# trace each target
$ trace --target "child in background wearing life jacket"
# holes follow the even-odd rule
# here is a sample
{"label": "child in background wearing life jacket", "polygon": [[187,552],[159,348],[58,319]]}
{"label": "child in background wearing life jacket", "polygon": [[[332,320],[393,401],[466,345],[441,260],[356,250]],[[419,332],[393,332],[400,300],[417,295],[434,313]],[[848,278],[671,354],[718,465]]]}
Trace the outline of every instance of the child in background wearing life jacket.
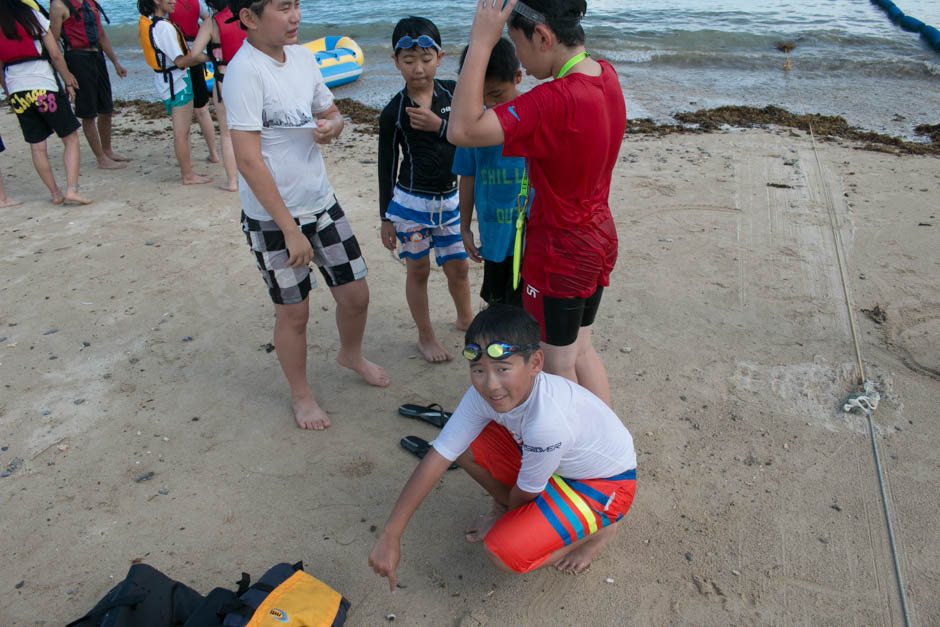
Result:
{"label": "child in background wearing life jacket", "polygon": [[[209,151],[208,163],[219,163],[215,142],[215,128],[208,107],[209,95],[205,77],[205,65],[202,63],[189,67],[189,71],[193,93],[193,104],[195,116],[205,140]],[[176,0],[175,7],[168,17],[180,30],[193,53],[204,53],[205,45],[198,47],[193,45],[200,28],[200,19],[204,23],[209,20],[209,13],[200,0]]]}
{"label": "child in background wearing life jacket", "polygon": [[[41,179],[50,191],[53,204],[88,204],[93,202],[81,196],[78,182],[80,157],[77,130],[80,126],[71,109],[69,102],[78,86],[77,80],[69,71],[49,28],[49,22],[46,17],[20,0],[0,0],[0,60],[3,70],[0,82],[16,115],[25,139],[30,145],[33,163]],[[57,185],[47,152],[46,139],[54,132],[63,140],[67,188],[64,194]],[[68,96],[62,92],[53,68],[58,71],[65,84]],[[48,57],[42,57],[44,48]]]}
{"label": "child in background wearing life jacket", "polygon": [[454,358],[439,342],[432,324],[429,310],[428,283],[431,270],[430,253],[433,247],[437,265],[443,269],[457,314],[456,327],[465,330],[472,319],[469,288],[467,255],[461,239],[457,177],[451,172],[455,148],[445,137],[455,81],[434,79],[443,56],[439,30],[429,19],[411,16],[399,21],[392,33],[393,59],[405,82],[404,88],[393,97],[380,114],[378,155],[379,203],[382,244],[392,252],[400,245],[399,258],[406,261],[406,300],[418,332],[417,350],[430,363],[441,363]]}
{"label": "child in background wearing life jacket", "polygon": [[[194,170],[190,151],[190,130],[193,113],[193,93],[187,68],[203,63],[208,59],[204,53],[189,54],[183,35],[167,17],[172,12],[176,0],[138,0],[138,9],[142,16],[139,34],[148,64],[155,70],[154,83],[158,96],[171,116],[174,136],[174,148],[180,169],[183,184],[201,184],[210,183],[212,179]],[[152,25],[147,25],[146,18],[152,19]],[[153,65],[159,65],[159,70]]]}
{"label": "child in background wearing life jacket", "polygon": [[218,186],[226,191],[238,191],[238,173],[222,95],[222,87],[227,66],[246,38],[247,32],[241,28],[239,19],[233,17],[227,0],[209,0],[208,4],[214,12],[212,18],[204,21],[193,45],[193,49],[201,50],[205,48],[214,60],[214,74],[213,101],[218,122],[223,163],[227,177],[227,182]]}
{"label": "child in background wearing life jacket", "polygon": [[118,76],[122,78],[126,77],[128,71],[119,63],[101,23],[102,11],[96,0],[52,0],[50,7],[50,29],[55,39],[63,42],[66,65],[80,83],[73,110],[81,122],[84,135],[101,169],[117,169],[125,167],[130,158],[115,152],[112,147],[112,119],[113,105],[111,84],[104,58],[105,54],[111,61]]}
{"label": "child in background wearing life jacket", "polygon": [[[546,371],[572,379],[610,404],[610,389],[606,370],[591,341],[592,327],[619,250],[616,228],[609,204],[611,178],[626,128],[626,108],[618,74],[608,62],[592,60],[585,50],[585,34],[580,22],[587,10],[586,0],[509,0],[505,3],[477,2],[469,49],[455,92],[448,136],[456,145],[471,147],[504,144],[503,155],[526,157],[535,194],[528,222],[523,263],[523,307],[541,323]],[[508,20],[508,34],[527,73],[544,82],[512,101],[484,111],[483,88],[488,59]]]}

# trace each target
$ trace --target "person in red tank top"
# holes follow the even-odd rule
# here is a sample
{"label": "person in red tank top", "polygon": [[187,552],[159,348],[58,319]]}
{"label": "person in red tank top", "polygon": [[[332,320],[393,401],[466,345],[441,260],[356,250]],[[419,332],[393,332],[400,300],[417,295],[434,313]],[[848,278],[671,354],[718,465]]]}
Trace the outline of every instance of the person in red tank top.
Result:
{"label": "person in red tank top", "polygon": [[61,39],[64,45],[64,56],[69,69],[80,83],[74,106],[75,114],[81,121],[84,135],[101,169],[117,169],[125,167],[130,158],[115,152],[112,147],[112,124],[113,102],[111,84],[104,57],[110,59],[118,76],[122,78],[126,77],[127,71],[119,62],[101,23],[102,10],[95,0],[52,0],[50,7],[50,30],[56,40]]}
{"label": "person in red tank top", "polygon": [[[193,104],[195,116],[207,145],[209,153],[207,161],[211,163],[218,163],[219,159],[216,148],[215,137],[215,127],[208,109],[209,95],[205,77],[206,68],[203,63],[190,68],[189,71],[193,93]],[[208,11],[203,11],[199,0],[176,0],[172,11],[167,17],[180,29],[190,48],[195,53],[201,53],[205,51],[205,44],[197,47],[196,40],[201,32],[200,19],[205,23],[210,17]]]}
{"label": "person in red tank top", "polygon": [[[522,269],[524,308],[542,324],[545,370],[577,382],[610,404],[610,391],[606,371],[591,341],[591,331],[601,297],[617,258],[618,240],[608,201],[611,177],[626,128],[626,108],[617,73],[608,62],[591,60],[584,48],[585,37],[580,22],[587,8],[585,0],[508,0],[503,7],[478,4],[471,32],[471,46],[454,95],[448,138],[455,145],[472,147],[504,144],[504,156],[526,156],[528,177],[535,194],[528,222]],[[519,60],[528,73],[538,79],[554,78],[512,101],[484,111],[482,96],[486,62],[507,21]]]}

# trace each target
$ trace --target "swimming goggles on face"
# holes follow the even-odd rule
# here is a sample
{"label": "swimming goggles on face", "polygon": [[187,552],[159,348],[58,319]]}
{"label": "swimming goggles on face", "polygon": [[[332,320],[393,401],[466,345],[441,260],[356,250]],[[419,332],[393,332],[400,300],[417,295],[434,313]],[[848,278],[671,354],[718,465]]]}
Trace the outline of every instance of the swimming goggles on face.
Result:
{"label": "swimming goggles on face", "polygon": [[[503,360],[514,354],[537,350],[540,348],[536,345],[513,345],[501,342],[492,342],[486,347],[485,351],[488,356],[495,360]],[[470,343],[465,346],[462,352],[463,356],[469,361],[474,362],[480,359],[483,354],[483,350],[478,344]]]}
{"label": "swimming goggles on face", "polygon": [[406,50],[410,49],[416,45],[422,48],[434,48],[440,52],[441,48],[433,38],[427,35],[421,35],[415,38],[406,35],[399,39],[395,46],[394,50],[404,49]]}

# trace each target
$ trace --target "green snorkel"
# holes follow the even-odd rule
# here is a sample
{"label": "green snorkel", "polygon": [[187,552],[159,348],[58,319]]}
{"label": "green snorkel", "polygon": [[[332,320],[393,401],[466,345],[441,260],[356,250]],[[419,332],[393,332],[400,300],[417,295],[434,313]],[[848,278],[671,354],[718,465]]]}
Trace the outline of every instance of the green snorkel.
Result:
{"label": "green snorkel", "polygon": [[515,235],[513,259],[513,290],[518,289],[520,275],[523,241],[523,237],[526,215],[526,211],[529,200],[529,191],[528,170],[527,167],[524,171],[521,183],[520,191],[517,198],[517,215],[515,225]]}

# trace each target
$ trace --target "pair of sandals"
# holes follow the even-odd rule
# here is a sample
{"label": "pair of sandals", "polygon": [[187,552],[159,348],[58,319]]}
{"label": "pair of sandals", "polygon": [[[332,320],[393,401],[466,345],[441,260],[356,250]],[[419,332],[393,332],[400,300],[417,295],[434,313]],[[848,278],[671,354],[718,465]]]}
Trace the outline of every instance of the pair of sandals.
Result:
{"label": "pair of sandals", "polygon": [[[413,404],[404,404],[399,407],[398,411],[401,415],[426,422],[441,429],[453,414],[445,411],[442,406],[436,403],[425,406]],[[424,458],[431,448],[431,444],[419,436],[408,435],[400,441],[400,446],[420,459]],[[457,463],[452,463],[448,470],[458,469]]]}

